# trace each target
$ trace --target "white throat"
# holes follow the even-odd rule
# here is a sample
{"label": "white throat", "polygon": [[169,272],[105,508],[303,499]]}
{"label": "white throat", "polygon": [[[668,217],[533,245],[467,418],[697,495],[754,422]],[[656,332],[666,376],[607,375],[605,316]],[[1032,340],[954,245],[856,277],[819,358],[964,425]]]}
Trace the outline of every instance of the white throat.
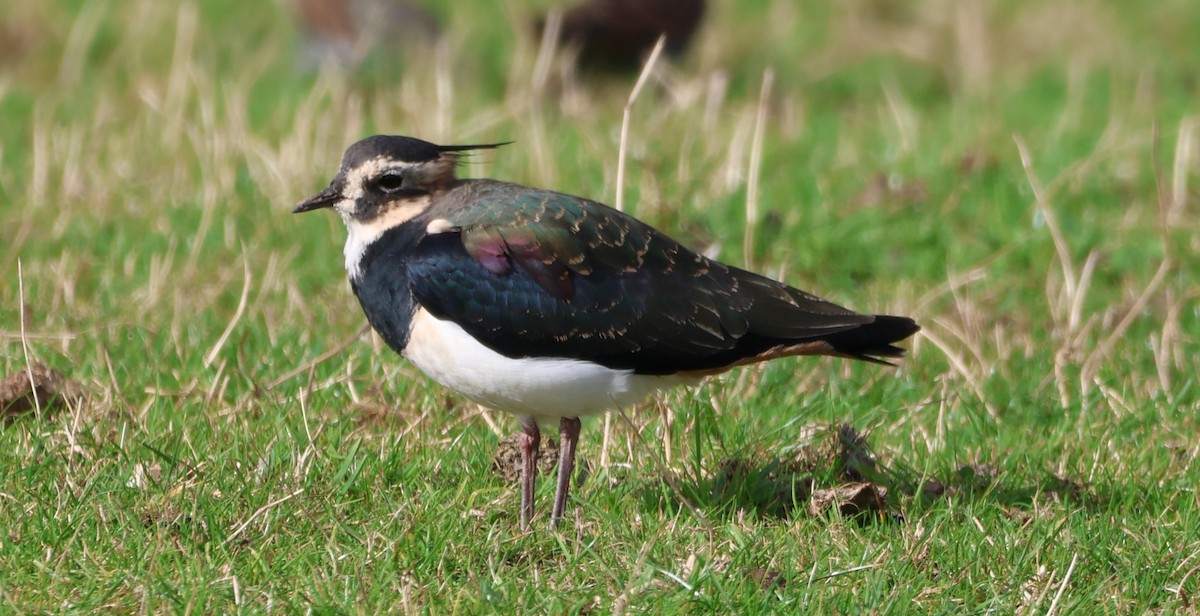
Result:
{"label": "white throat", "polygon": [[384,233],[414,218],[429,207],[430,197],[416,199],[392,204],[386,212],[369,221],[360,220],[348,214],[349,208],[354,208],[354,202],[348,199],[338,204],[335,208],[341,216],[347,228],[348,234],[346,243],[344,247],[345,269],[352,280],[359,281],[363,275],[362,260],[369,246],[380,238]]}
{"label": "white throat", "polygon": [[352,280],[357,281],[362,277],[361,263],[368,246],[378,239],[382,234],[384,230],[364,225],[343,215],[348,232],[347,240],[344,247],[345,269]]}

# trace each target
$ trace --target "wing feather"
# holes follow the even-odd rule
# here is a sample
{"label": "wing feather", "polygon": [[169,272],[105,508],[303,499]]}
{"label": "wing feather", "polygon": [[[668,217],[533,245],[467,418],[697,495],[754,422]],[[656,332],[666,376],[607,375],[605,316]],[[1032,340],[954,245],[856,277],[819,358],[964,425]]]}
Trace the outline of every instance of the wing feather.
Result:
{"label": "wing feather", "polygon": [[707,259],[641,222],[598,203],[566,195],[491,182],[477,189],[463,205],[446,215],[454,228],[422,238],[408,266],[416,301],[438,317],[453,320],[492,349],[509,356],[548,356],[581,359],[648,374],[717,369],[778,348],[854,328],[874,320],[763,277]]}

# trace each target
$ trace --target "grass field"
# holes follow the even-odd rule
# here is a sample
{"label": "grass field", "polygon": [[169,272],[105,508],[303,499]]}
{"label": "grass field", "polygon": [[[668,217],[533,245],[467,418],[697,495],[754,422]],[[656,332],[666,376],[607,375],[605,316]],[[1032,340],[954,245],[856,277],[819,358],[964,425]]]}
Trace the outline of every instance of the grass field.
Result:
{"label": "grass field", "polygon": [[[1175,613],[1200,611],[1200,393],[1196,377],[1200,328],[1200,6],[1193,2],[962,1],[718,2],[689,57],[651,78],[630,110],[624,208],[692,244],[857,309],[914,316],[925,328],[898,369],[803,358],[743,370],[614,417],[606,448],[602,419],[585,420],[580,454],[591,468],[562,532],[544,530],[553,482],[540,482],[536,533],[517,531],[517,490],[493,470],[492,452],[516,423],[439,389],[370,335],[342,271],[343,228],[335,216],[292,217],[289,206],[329,182],[346,144],[378,131],[444,142],[516,141],[473,159],[464,171],[616,202],[622,117],[635,77],[575,78],[557,61],[539,65],[537,41],[518,36],[535,10],[524,2],[482,3],[469,12],[438,6],[448,31],[439,47],[371,60],[355,75],[296,71],[297,33],[276,3],[46,0],[0,7],[0,379],[43,361],[79,386],[83,401],[9,416],[0,425],[0,612],[649,612],[824,612]],[[877,467],[856,470],[888,489],[886,510],[859,517],[808,513],[807,487],[844,483],[848,466],[828,454],[843,423],[869,443]]]}

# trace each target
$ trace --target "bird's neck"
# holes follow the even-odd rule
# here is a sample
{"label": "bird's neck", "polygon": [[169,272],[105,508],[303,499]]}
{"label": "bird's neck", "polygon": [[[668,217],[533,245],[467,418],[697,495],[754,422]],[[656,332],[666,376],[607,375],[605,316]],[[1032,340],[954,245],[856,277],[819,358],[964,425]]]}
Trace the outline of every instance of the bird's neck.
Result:
{"label": "bird's neck", "polygon": [[392,233],[429,210],[436,193],[430,193],[416,198],[400,200],[385,204],[368,220],[363,220],[344,213],[342,215],[348,234],[344,250],[345,260],[345,267],[352,280],[361,276],[362,263],[366,257],[369,247],[377,243],[387,234]]}
{"label": "bird's neck", "polygon": [[364,245],[353,269],[349,267],[350,239],[347,244],[348,269],[352,288],[372,326],[392,349],[400,354],[407,345],[411,321],[416,306],[409,286],[408,271],[408,259],[415,249],[417,243],[424,234],[424,224],[416,221],[409,221],[382,234],[372,242]]}

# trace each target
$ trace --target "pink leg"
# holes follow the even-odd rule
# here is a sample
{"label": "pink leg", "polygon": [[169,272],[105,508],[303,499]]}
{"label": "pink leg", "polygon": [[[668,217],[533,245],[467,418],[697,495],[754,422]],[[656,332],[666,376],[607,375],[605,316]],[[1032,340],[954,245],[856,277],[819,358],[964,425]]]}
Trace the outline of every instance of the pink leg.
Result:
{"label": "pink leg", "polygon": [[534,490],[538,455],[540,444],[540,432],[536,422],[533,418],[523,417],[519,419],[523,432],[520,442],[521,459],[522,463],[521,472],[521,497],[520,530],[527,531],[534,512]]}
{"label": "pink leg", "polygon": [[551,528],[555,528],[563,515],[569,490],[575,459],[575,453],[581,426],[580,420],[576,417],[561,418],[560,425],[560,456],[556,491],[551,520]]}

